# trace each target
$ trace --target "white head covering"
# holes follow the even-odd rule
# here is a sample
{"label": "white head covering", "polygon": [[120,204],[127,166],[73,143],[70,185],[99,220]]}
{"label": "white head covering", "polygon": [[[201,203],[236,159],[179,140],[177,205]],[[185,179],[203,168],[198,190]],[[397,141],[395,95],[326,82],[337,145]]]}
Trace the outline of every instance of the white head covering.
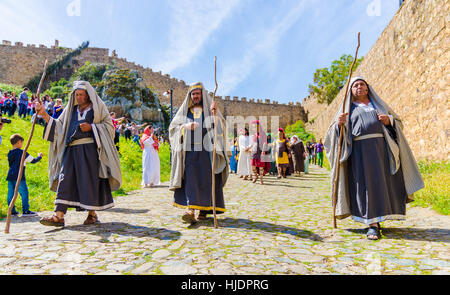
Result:
{"label": "white head covering", "polygon": [[298,136],[297,135],[293,135],[291,138],[291,140],[290,144],[292,145],[296,144],[299,140]]}

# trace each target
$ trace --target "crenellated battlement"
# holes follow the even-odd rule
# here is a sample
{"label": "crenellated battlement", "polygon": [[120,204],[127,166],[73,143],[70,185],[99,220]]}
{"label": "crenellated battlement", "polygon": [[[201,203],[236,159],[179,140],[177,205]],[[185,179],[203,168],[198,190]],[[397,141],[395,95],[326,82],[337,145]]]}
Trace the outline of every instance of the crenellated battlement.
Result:
{"label": "crenellated battlement", "polygon": [[[184,81],[163,73],[128,60],[124,57],[120,57],[116,49],[111,51],[105,48],[88,47],[82,51],[80,55],[73,57],[71,64],[53,75],[50,79],[55,80],[63,77],[67,79],[78,68],[88,62],[109,64],[113,63],[120,68],[139,71],[145,79],[147,86],[157,93],[161,101],[166,104],[170,103],[170,99],[162,94],[173,88],[173,102],[175,106],[180,106],[190,86]],[[42,70],[43,60],[48,59],[50,64],[72,49],[61,47],[57,39],[52,46],[31,44],[25,46],[23,42],[12,42],[8,40],[2,40],[0,47],[0,82],[19,85],[23,85]],[[293,103],[279,104],[276,100],[233,96],[216,96],[217,101],[227,115],[236,115],[253,114],[261,116],[288,114],[289,121],[282,122],[281,125],[291,124],[299,119],[306,120],[302,114],[303,110],[300,103]]]}

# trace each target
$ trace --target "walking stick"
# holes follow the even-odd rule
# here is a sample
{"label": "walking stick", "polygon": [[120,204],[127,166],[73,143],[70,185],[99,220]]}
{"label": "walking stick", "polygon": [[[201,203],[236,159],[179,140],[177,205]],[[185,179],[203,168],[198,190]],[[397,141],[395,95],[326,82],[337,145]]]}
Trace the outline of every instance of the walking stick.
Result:
{"label": "walking stick", "polygon": [[[333,192],[332,194],[333,198],[332,197],[333,203],[333,227],[337,229],[336,214],[337,192],[337,185],[339,177],[340,168],[340,164],[341,148],[343,137],[342,126],[340,126],[339,131],[338,152],[335,166],[337,169],[334,181]],[[360,33],[358,33],[358,43],[354,59],[351,65],[351,66],[347,83],[346,88],[344,94],[344,99],[342,107],[342,113],[345,113],[345,110],[344,110],[346,102],[350,81],[352,76],[353,70],[354,65],[357,59],[358,52],[360,45]]]}
{"label": "walking stick", "polygon": [[[7,234],[9,234],[9,230],[10,226],[12,210],[18,195],[18,191],[20,183],[22,179],[22,173],[23,175],[25,157],[33,135],[35,126],[37,119],[37,113],[32,123],[31,131],[22,155],[20,165],[18,177],[15,188],[13,198],[9,206],[6,223],[5,232]],[[40,104],[41,102],[39,97],[42,85],[45,79],[48,63],[47,59],[45,61],[43,73],[37,90],[36,96]]]}
{"label": "walking stick", "polygon": [[[216,213],[216,197],[215,192],[216,194],[215,185],[215,177],[216,157],[216,153],[217,131],[217,112],[214,116],[214,135],[213,152],[212,183],[212,201],[213,205],[214,227],[218,229],[218,223]],[[215,99],[216,93],[218,86],[216,74],[217,70],[216,61],[217,61],[217,57],[215,57],[214,62],[215,68],[214,66],[215,87],[215,88],[212,100],[214,103]]]}

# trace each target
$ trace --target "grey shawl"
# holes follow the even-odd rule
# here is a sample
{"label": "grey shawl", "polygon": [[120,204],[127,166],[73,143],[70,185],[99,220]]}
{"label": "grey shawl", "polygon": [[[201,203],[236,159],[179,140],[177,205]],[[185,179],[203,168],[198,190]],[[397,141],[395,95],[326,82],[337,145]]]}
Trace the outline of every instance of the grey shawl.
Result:
{"label": "grey shawl", "polygon": [[[403,127],[401,120],[397,114],[380,98],[369,84],[361,77],[354,77],[350,82],[349,92],[346,95],[347,99],[344,108],[345,112],[350,113],[351,103],[351,87],[355,81],[360,80],[365,81],[369,88],[369,98],[374,106],[380,114],[392,115],[394,122],[393,126],[397,134],[397,143],[391,136],[385,126],[383,126],[384,134],[388,149],[388,153],[391,175],[395,174],[401,166],[405,184],[405,188],[408,195],[408,202],[413,200],[413,194],[425,186],[415,159],[404,135],[402,131]],[[349,132],[349,123],[347,119],[347,123],[342,127],[343,137],[340,160],[340,168],[337,191],[336,216],[339,220],[350,216],[350,205],[347,177],[347,160],[351,153],[352,147],[352,138]],[[342,113],[342,104],[325,136],[324,143],[326,154],[329,160],[332,173],[332,192],[334,188],[334,181],[337,170],[336,165],[336,160],[338,152],[339,129],[337,125],[337,119]]]}
{"label": "grey shawl", "polygon": [[[187,148],[187,142],[184,138],[185,133],[184,124],[188,123],[187,115],[190,105],[190,91],[188,91],[185,99],[172,121],[169,127],[169,137],[171,148],[172,161],[170,182],[169,189],[173,191],[182,186],[182,182],[185,166],[185,156]],[[216,174],[223,172],[222,177],[223,186],[225,186],[229,174],[228,167],[228,159],[226,156],[226,141],[224,137],[226,134],[226,122],[219,110],[217,110],[217,133],[216,156],[216,166],[214,172]],[[203,141],[204,148],[211,152],[211,168],[213,161],[212,157],[214,136],[214,115],[213,117],[210,110],[212,100],[206,89],[202,86],[202,97],[204,117],[205,119],[204,126],[208,131]]]}
{"label": "grey shawl", "polygon": [[86,90],[91,100],[94,113],[94,120],[92,125],[92,130],[94,134],[94,139],[97,145],[98,154],[100,163],[99,167],[99,177],[108,179],[112,192],[120,188],[122,180],[119,157],[114,144],[114,139],[115,131],[108,109],[89,82],[76,80],[67,105],[58,119],[50,118],[44,134],[44,139],[47,139],[49,132],[54,125],[55,131],[54,141],[50,142],[49,151],[49,181],[50,189],[56,192],[58,184],[59,175],[61,168],[62,159],[66,148],[65,143],[73,108],[78,104],[75,98],[75,90],[80,89]]}

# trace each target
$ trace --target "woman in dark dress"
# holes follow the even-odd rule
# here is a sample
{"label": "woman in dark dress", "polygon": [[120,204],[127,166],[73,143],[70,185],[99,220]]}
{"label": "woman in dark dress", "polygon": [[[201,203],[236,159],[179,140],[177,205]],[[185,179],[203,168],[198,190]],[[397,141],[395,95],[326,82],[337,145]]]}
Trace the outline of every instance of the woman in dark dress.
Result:
{"label": "woman in dark dress", "polygon": [[[340,131],[344,132],[343,151],[340,158],[342,177],[346,177],[346,181],[339,178],[338,189],[338,202],[339,211],[336,215],[340,220],[351,215],[355,221],[370,225],[367,234],[368,239],[375,240],[380,238],[380,222],[387,220],[400,220],[405,219],[406,209],[406,203],[413,200],[408,198],[414,192],[423,187],[423,182],[412,154],[401,130],[402,126],[400,119],[376,94],[364,79],[357,77],[352,80],[348,97],[348,103],[345,107],[346,112],[338,116],[336,121],[329,127],[325,144],[331,165],[335,164],[337,146],[336,142]],[[332,166],[332,175],[336,174],[336,167]],[[345,206],[346,198],[349,202]]]}
{"label": "woman in dark dress", "polygon": [[305,163],[305,148],[303,143],[295,134],[292,138],[291,150],[292,154],[292,158],[294,166],[294,170],[297,175],[301,177],[301,172],[305,172],[304,161]]}

